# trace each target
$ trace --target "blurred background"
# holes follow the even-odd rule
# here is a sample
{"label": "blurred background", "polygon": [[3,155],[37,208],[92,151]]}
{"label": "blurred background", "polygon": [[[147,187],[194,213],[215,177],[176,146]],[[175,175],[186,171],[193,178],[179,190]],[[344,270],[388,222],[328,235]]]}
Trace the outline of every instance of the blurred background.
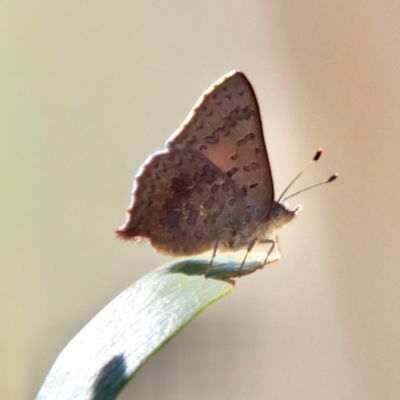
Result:
{"label": "blurred background", "polygon": [[280,237],[282,261],[237,281],[234,293],[208,309],[147,364],[121,395],[120,399],[209,399],[390,399],[400,399],[400,269],[398,257],[400,176],[400,3],[396,0],[355,2],[341,1],[252,0],[224,1],[49,1],[26,2],[15,0],[0,3],[0,81],[1,240],[0,263],[0,398],[33,399],[56,357],[77,332],[111,300],[140,277],[170,259],[155,253],[148,244],[127,245],[114,238],[114,230],[123,223],[134,176],[147,155],[160,149],[185,118],[202,92],[221,76],[236,68],[245,71],[258,95],[277,195],[322,146],[325,151],[321,161],[295,186],[300,189],[338,171],[338,181],[290,200],[290,205],[305,204],[301,215]]}

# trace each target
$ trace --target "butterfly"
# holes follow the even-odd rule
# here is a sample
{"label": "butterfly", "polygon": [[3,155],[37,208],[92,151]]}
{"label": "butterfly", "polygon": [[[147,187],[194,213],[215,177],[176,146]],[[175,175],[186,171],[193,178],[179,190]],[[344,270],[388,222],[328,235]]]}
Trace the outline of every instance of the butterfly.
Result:
{"label": "butterfly", "polygon": [[[212,260],[218,250],[234,251],[244,249],[247,255],[256,243],[270,243],[271,247],[263,263],[267,263],[270,252],[275,251],[278,259],[277,234],[300,212],[301,205],[291,209],[280,199],[274,202],[274,188],[272,174],[264,138],[259,108],[255,93],[249,81],[241,71],[233,71],[215,82],[200,98],[184,122],[166,143],[165,149],[150,155],[142,165],[135,179],[126,221],[116,232],[117,236],[125,240],[147,239],[156,250],[162,253],[177,256],[190,256],[213,250]],[[312,161],[317,161],[321,153],[320,149]],[[322,183],[336,179],[332,177]]]}

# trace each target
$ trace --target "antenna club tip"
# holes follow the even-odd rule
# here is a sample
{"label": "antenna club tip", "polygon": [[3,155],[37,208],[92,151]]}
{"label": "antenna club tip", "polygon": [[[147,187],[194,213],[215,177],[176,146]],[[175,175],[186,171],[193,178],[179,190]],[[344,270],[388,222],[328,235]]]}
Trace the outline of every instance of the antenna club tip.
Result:
{"label": "antenna club tip", "polygon": [[322,155],[323,149],[321,148],[319,148],[313,159],[313,161],[318,161],[321,155]]}
{"label": "antenna club tip", "polygon": [[338,178],[338,174],[336,173],[332,175],[332,176],[327,179],[327,183],[331,182],[337,179]]}

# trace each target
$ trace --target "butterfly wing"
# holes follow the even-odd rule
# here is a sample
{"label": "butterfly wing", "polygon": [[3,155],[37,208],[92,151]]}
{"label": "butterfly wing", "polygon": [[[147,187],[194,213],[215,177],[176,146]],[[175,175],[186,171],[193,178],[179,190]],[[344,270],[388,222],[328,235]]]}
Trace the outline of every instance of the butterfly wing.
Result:
{"label": "butterfly wing", "polygon": [[117,235],[123,239],[135,239],[148,238],[155,249],[166,254],[181,255],[194,255],[213,249],[217,241],[227,241],[234,236],[245,216],[246,210],[245,199],[231,178],[199,152],[191,149],[171,149],[151,155],[142,166],[135,180],[132,197],[132,202],[127,212],[127,219],[124,225],[117,231]]}
{"label": "butterfly wing", "polygon": [[231,178],[243,195],[253,222],[265,219],[274,199],[274,192],[272,176],[264,139],[258,103],[252,86],[243,73],[235,71],[222,78],[209,88],[201,97],[183,124],[169,140],[167,144],[167,149],[194,149],[201,153]]}

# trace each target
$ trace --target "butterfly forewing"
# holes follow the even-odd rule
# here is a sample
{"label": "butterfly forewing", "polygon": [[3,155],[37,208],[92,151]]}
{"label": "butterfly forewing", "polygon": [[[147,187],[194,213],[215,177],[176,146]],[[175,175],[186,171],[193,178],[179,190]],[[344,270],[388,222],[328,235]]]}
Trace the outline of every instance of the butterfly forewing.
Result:
{"label": "butterfly forewing", "polygon": [[261,120],[257,101],[251,85],[243,73],[235,71],[227,75],[216,83],[203,94],[182,126],[170,139],[167,143],[167,149],[193,149],[200,152],[232,179],[245,198],[245,202],[255,222],[265,219],[274,200],[273,182],[268,157],[264,140]]}

